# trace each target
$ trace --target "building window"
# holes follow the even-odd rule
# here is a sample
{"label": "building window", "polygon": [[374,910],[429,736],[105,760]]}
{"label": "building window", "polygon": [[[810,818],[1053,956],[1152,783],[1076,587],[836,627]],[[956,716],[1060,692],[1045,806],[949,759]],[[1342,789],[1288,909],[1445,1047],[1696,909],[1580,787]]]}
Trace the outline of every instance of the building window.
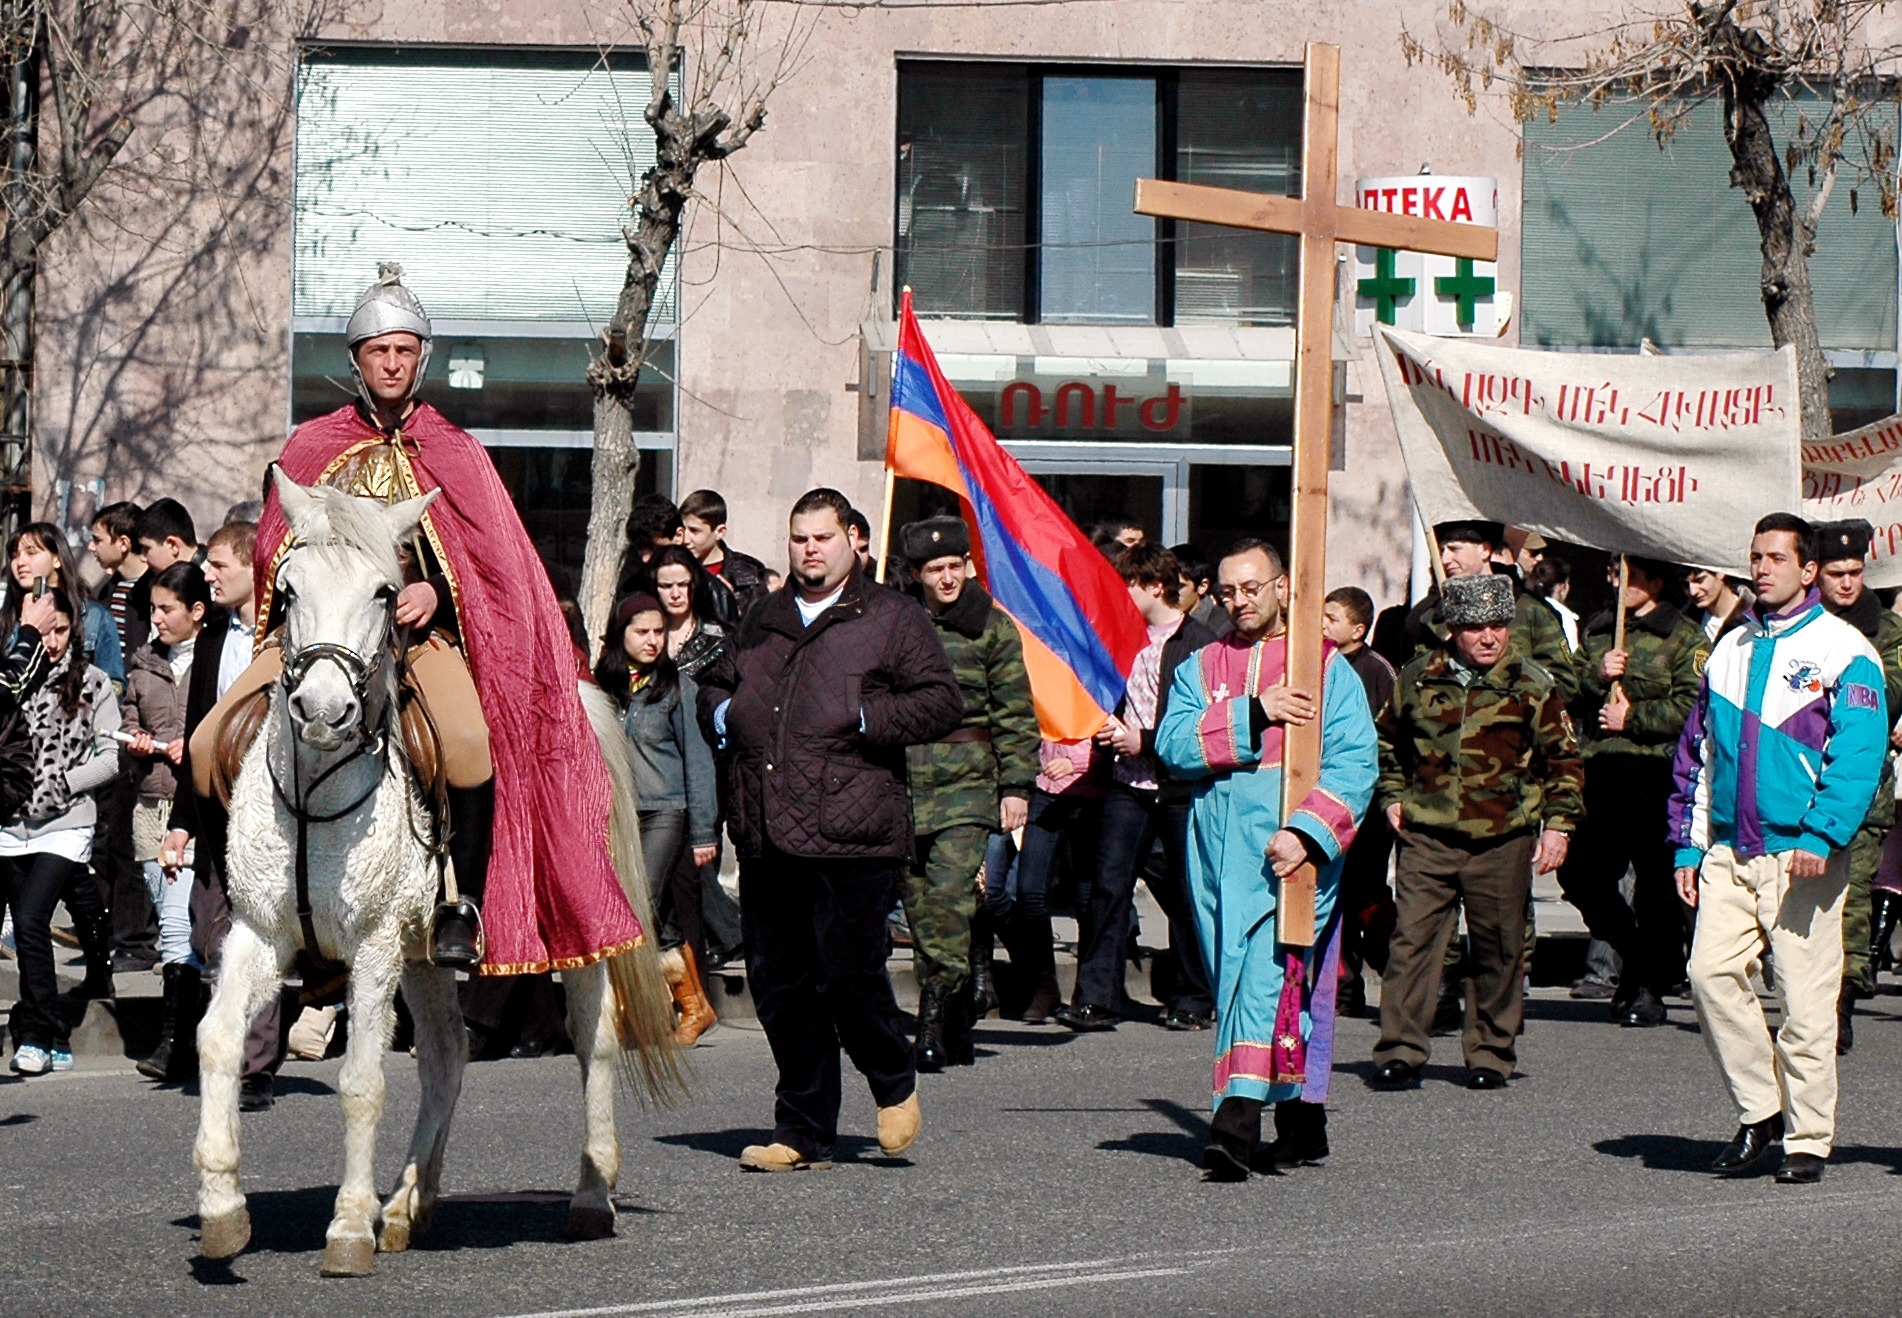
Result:
{"label": "building window", "polygon": [[[356,394],[342,340],[347,318],[382,262],[396,262],[433,320],[435,349],[419,395],[491,448],[521,514],[544,551],[579,562],[580,540],[572,530],[578,488],[585,489],[593,403],[585,378],[591,342],[615,309],[629,262],[623,233],[634,181],[654,159],[653,136],[640,117],[650,85],[641,57],[574,51],[333,46],[303,50],[297,77],[292,304],[292,424],[335,410]],[[675,282],[671,256],[650,323],[661,342],[644,373],[636,403],[636,443],[646,453],[642,471],[670,476],[674,440]]]}
{"label": "building window", "polygon": [[1291,239],[1153,220],[1131,211],[1135,179],[1160,176],[1291,196],[1300,190],[1301,76],[1298,69],[1116,69],[929,61],[900,61],[895,286],[911,286],[917,313],[926,318],[1058,323],[1167,325],[1197,323],[1284,326],[1294,322],[1296,248]]}
{"label": "building window", "polygon": [[[1634,124],[1618,132],[1631,107],[1567,107],[1553,120],[1538,114],[1525,124],[1521,337],[1528,346],[1636,348],[1645,337],[1665,348],[1768,348],[1771,338],[1759,292],[1762,257],[1758,230],[1744,195],[1730,186],[1731,157],[1723,136],[1720,105],[1711,100],[1697,106],[1662,149],[1651,135],[1641,110]],[[1836,187],[1824,212],[1809,268],[1822,347],[1848,353],[1895,352],[1898,299],[1896,229],[1864,186],[1861,205],[1852,208],[1847,180]],[[1798,97],[1766,107],[1778,142],[1786,141],[1805,113],[1816,123],[1815,110]],[[1808,181],[1800,170],[1791,178],[1798,206],[1808,205]]]}

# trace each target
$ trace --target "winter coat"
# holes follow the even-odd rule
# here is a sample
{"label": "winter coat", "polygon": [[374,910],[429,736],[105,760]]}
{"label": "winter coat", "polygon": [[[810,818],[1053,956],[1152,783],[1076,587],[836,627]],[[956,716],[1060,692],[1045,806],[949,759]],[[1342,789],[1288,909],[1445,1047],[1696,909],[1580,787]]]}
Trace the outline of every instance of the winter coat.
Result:
{"label": "winter coat", "polygon": [[963,739],[912,746],[907,753],[914,825],[919,833],[933,833],[959,824],[997,829],[1001,796],[1012,795],[1027,800],[1040,769],[1040,735],[1017,626],[975,581],[969,581],[956,601],[932,619],[962,691],[964,714],[958,733]]}
{"label": "winter coat", "polygon": [[[688,812],[689,846],[715,845],[718,840],[717,805],[713,758],[702,733],[696,713],[697,689],[692,679],[682,672],[673,688],[654,699],[647,690],[634,692],[620,718],[628,743],[638,805],[641,810],[684,810]],[[658,883],[666,876],[653,876]]]}
{"label": "winter coat", "polygon": [[872,581],[855,565],[837,602],[806,627],[798,614],[792,586],[775,592],[749,613],[731,647],[701,674],[700,718],[712,742],[731,752],[727,762],[729,830],[741,860],[758,858],[770,847],[800,857],[901,859],[912,854],[913,834],[905,777],[905,747],[940,739],[961,725],[963,697],[932,622],[916,601]]}
{"label": "winter coat", "polygon": [[149,644],[135,651],[128,669],[124,695],[121,701],[122,729],[129,733],[148,732],[161,752],[150,756],[125,755],[140,800],[172,800],[178,779],[176,769],[161,751],[164,746],[184,736],[191,669],[181,678],[175,678],[172,660]]}
{"label": "winter coat", "polygon": [[[1902,616],[1882,607],[1874,591],[1865,589],[1854,604],[1835,614],[1860,631],[1875,649],[1882,664],[1885,686],[1886,717],[1891,728],[1902,718]],[[1894,764],[1892,757],[1885,755],[1882,776],[1864,825],[1885,831],[1895,823]]]}
{"label": "winter coat", "polygon": [[109,678],[95,666],[88,665],[78,706],[69,716],[60,705],[59,686],[74,652],[69,650],[37,691],[26,700],[23,709],[32,739],[34,766],[31,796],[6,829],[16,837],[29,841],[51,832],[95,827],[98,817],[93,793],[116,778],[119,768],[118,745],[112,734],[120,728],[119,706]]}
{"label": "winter coat", "polygon": [[1601,731],[1597,716],[1610,697],[1612,684],[1602,677],[1601,665],[1615,638],[1615,613],[1606,610],[1588,622],[1579,659],[1580,693],[1574,709],[1587,762],[1609,755],[1632,755],[1670,761],[1685,722],[1696,701],[1711,648],[1703,630],[1668,603],[1660,602],[1645,615],[1627,614],[1626,626],[1627,671],[1618,683],[1631,705],[1623,732]]}

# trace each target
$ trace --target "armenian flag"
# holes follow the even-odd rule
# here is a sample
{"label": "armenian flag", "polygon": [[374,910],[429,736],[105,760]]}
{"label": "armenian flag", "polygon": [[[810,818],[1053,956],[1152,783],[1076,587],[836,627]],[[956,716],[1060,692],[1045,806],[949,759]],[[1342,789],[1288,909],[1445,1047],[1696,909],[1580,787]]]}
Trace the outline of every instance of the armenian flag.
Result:
{"label": "armenian flag", "polygon": [[914,315],[909,289],[903,296],[898,348],[893,363],[886,465],[895,475],[928,482],[958,493],[973,536],[973,558],[984,587],[1018,625],[1042,733],[1051,740],[1079,740],[1093,735],[1120,701],[1134,660],[1147,643],[1147,628],[1116,569],[1005,449],[944,377]]}

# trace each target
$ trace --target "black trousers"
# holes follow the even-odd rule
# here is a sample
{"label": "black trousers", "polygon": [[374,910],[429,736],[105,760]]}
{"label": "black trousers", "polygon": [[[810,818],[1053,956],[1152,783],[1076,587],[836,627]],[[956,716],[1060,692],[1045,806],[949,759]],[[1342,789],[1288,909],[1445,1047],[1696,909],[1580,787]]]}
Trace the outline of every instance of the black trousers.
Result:
{"label": "black trousers", "polygon": [[145,883],[142,867],[133,857],[132,813],[137,793],[130,774],[122,774],[96,795],[100,821],[96,831],[93,866],[105,891],[112,919],[111,948],[115,954],[158,957],[158,926],[156,910]]}
{"label": "black trousers", "polygon": [[1115,1010],[1121,999],[1122,974],[1136,881],[1155,841],[1161,840],[1164,859],[1163,876],[1150,887],[1169,920],[1171,950],[1175,959],[1174,998],[1167,1005],[1172,1010],[1208,1015],[1215,1009],[1192,918],[1187,889],[1186,854],[1189,802],[1160,801],[1155,794],[1115,785],[1103,802],[1096,878],[1090,893],[1090,915],[1079,951],[1076,1002]]}
{"label": "black trousers", "polygon": [[1345,858],[1338,901],[1342,908],[1342,964],[1344,973],[1359,976],[1363,967],[1371,965],[1377,973],[1383,973],[1397,916],[1394,898],[1388,880],[1388,866],[1395,840],[1383,810],[1370,808]]}
{"label": "black trousers", "polygon": [[[1580,911],[1593,937],[1611,945],[1622,958],[1621,992],[1630,993],[1645,986],[1662,995],[1685,978],[1688,924],[1674,884],[1674,849],[1668,837],[1667,807],[1673,788],[1670,760],[1661,757],[1606,755],[1587,760],[1585,792],[1586,817],[1574,837],[1559,879],[1565,898]],[[1618,889],[1628,866],[1634,873],[1634,894],[1629,906]]]}
{"label": "black trousers", "polygon": [[829,1156],[836,1140],[841,1094],[841,1048],[867,1080],[874,1102],[882,1108],[904,1102],[915,1090],[914,1052],[885,967],[890,945],[885,921],[896,897],[900,860],[812,860],[787,855],[769,846],[761,857],[741,861],[740,875],[742,924],[751,992],[778,1069],[774,1139],[809,1156]]}
{"label": "black trousers", "polygon": [[71,912],[76,921],[105,914],[97,889],[85,874],[85,866],[48,852],[0,859],[0,900],[12,910],[20,985],[19,998],[12,1009],[9,1028],[16,1045],[31,1044],[44,1048],[66,1047],[71,1027],[54,1005],[59,994],[51,929],[53,910],[64,892],[73,906]]}

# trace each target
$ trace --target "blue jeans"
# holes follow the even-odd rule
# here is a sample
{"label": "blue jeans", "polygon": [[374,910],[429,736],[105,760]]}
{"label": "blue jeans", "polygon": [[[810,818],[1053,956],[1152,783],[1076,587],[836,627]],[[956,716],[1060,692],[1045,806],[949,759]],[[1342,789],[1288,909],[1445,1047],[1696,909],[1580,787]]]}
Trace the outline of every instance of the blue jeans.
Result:
{"label": "blue jeans", "polygon": [[194,877],[194,870],[186,866],[174,871],[169,882],[160,861],[153,859],[141,862],[147,891],[157,912],[159,927],[161,964],[198,963],[192,950],[192,932],[190,901]]}

